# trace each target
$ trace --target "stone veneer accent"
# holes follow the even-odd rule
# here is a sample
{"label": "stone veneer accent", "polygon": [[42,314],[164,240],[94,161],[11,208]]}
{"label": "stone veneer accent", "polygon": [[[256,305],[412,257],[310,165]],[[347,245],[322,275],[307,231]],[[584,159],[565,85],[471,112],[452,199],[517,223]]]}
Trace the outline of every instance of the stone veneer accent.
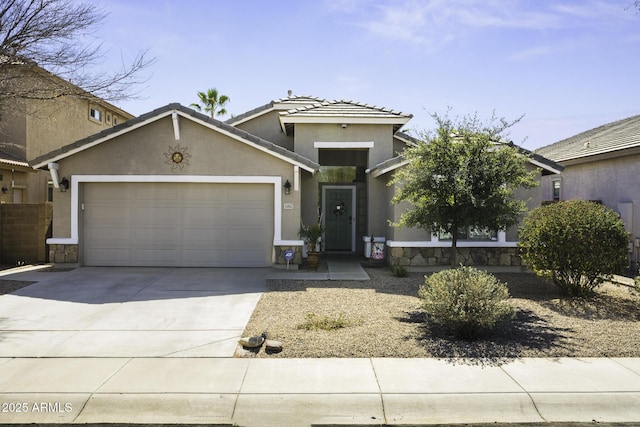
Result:
{"label": "stone veneer accent", "polygon": [[294,258],[290,263],[290,265],[298,264],[296,265],[302,264],[302,246],[275,246],[276,256],[276,264],[286,264],[288,262],[284,259],[283,252],[288,249],[292,249],[295,253]]}
{"label": "stone veneer accent", "polygon": [[[390,265],[398,265],[412,267],[439,266],[448,266],[450,263],[450,248],[446,247],[432,247],[424,248],[402,247],[387,247],[388,254],[387,261]],[[518,248],[505,247],[499,248],[492,248],[463,247],[457,248],[458,254],[458,262],[466,266],[522,266],[522,261],[518,253]]]}
{"label": "stone veneer accent", "polygon": [[50,262],[57,263],[78,263],[78,245],[74,244],[50,244],[49,247],[49,256]]}

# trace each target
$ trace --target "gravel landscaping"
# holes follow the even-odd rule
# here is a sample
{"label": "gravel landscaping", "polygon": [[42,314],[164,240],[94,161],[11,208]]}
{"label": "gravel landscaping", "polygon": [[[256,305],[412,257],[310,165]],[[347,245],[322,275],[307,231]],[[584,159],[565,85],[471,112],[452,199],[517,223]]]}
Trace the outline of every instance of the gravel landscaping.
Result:
{"label": "gravel landscaping", "polygon": [[[269,282],[269,291],[262,295],[243,336],[258,335],[267,330],[268,338],[282,342],[283,352],[268,355],[261,349],[254,357],[312,358],[323,357],[399,357],[476,358],[497,363],[517,357],[640,357],[640,297],[624,286],[606,284],[598,289],[598,295],[589,300],[567,298],[558,293],[555,286],[529,273],[495,274],[508,285],[516,315],[514,319],[499,328],[493,336],[471,342],[458,340],[429,325],[421,308],[417,293],[425,274],[411,273],[406,278],[395,278],[387,268],[367,268],[371,280],[363,282],[278,280]],[[329,330],[315,329],[310,321],[327,326]]]}

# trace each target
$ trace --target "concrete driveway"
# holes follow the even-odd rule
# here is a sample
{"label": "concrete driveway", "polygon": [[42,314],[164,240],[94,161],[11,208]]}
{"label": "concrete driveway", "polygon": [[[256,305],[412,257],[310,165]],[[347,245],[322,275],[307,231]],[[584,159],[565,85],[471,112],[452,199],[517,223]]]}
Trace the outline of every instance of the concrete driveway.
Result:
{"label": "concrete driveway", "polygon": [[237,343],[266,285],[267,269],[185,268],[156,268],[85,267],[65,272],[32,272],[1,276],[0,280],[16,280],[37,281],[37,283],[0,297],[0,357],[230,357],[234,353]]}

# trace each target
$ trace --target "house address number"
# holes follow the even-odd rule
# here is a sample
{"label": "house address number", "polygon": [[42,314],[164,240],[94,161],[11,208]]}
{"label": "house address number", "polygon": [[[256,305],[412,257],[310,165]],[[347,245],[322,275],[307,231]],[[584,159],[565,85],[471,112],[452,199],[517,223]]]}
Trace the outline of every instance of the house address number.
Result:
{"label": "house address number", "polygon": [[290,210],[294,209],[294,207],[293,203],[285,203],[284,205],[284,209],[286,210]]}

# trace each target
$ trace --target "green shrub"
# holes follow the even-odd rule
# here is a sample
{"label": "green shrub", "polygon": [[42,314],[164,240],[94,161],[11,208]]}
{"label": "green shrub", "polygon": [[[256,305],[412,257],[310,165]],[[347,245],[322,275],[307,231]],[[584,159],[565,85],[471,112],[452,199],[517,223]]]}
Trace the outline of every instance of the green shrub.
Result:
{"label": "green shrub", "polygon": [[392,271],[394,276],[399,278],[406,277],[408,272],[407,271],[406,267],[398,265],[394,265],[392,268]]}
{"label": "green shrub", "polygon": [[566,294],[572,296],[590,296],[595,288],[613,275],[622,271],[627,264],[628,236],[620,219],[614,211],[597,203],[581,200],[573,200],[547,205],[534,209],[525,219],[519,233],[522,258],[537,274],[552,280]]}
{"label": "green shrub", "polygon": [[419,288],[419,295],[422,300],[424,309],[429,320],[451,331],[456,337],[470,340],[475,339],[483,334],[492,332],[499,323],[513,317],[513,308],[508,304],[509,294],[506,285],[489,273],[469,267],[461,267],[456,269],[446,270],[425,277],[425,283]]}
{"label": "green shrub", "polygon": [[345,318],[343,313],[340,313],[337,317],[321,316],[314,313],[307,313],[305,316],[305,322],[297,326],[297,328],[307,330],[321,330],[330,331],[344,328],[350,325],[350,322]]}

